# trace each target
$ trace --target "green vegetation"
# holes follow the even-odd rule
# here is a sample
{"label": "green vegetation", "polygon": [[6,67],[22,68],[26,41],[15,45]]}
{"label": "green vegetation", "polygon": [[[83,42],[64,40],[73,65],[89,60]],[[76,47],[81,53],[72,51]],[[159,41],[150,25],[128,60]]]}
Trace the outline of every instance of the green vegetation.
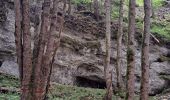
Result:
{"label": "green vegetation", "polygon": [[152,25],[151,28],[151,32],[156,34],[157,35],[158,35],[167,39],[170,40],[170,23],[167,21],[170,20],[170,19],[167,18],[170,18],[170,15],[166,14],[165,16],[164,14],[165,19],[158,20],[160,19],[158,18],[153,19]]}
{"label": "green vegetation", "polygon": [[[80,87],[71,86],[59,85],[54,85],[52,90],[51,90],[49,94],[50,100],[102,100],[103,97],[105,93],[105,90],[99,89],[84,88]],[[113,100],[117,100],[118,97],[114,96],[113,95]]]}
{"label": "green vegetation", "polygon": [[[57,84],[55,83],[56,84],[52,84],[51,88],[50,86],[49,95],[48,93],[49,100],[102,100],[104,96],[105,92],[105,90],[103,89],[98,89],[86,88],[73,86],[69,86]],[[8,87],[19,88],[19,80],[16,78],[12,76],[3,74],[0,74],[0,87]],[[0,100],[19,100],[19,94],[15,93],[11,93],[7,92],[9,93],[0,93]],[[118,100],[119,96],[117,95],[121,95],[122,98],[122,95],[125,95],[125,93],[120,93],[118,94],[113,96],[113,100]],[[155,97],[150,97],[150,100],[156,100]],[[138,100],[139,98],[139,96],[134,97],[137,98],[134,100]]]}
{"label": "green vegetation", "polygon": [[17,78],[13,76],[0,73],[0,87],[12,87],[19,88],[19,82],[18,78]]}
{"label": "green vegetation", "polygon": [[160,78],[167,80],[170,80],[170,75],[160,75]]}
{"label": "green vegetation", "polygon": [[92,2],[91,0],[72,0],[73,3],[78,4],[88,4]]}
{"label": "green vegetation", "polygon": [[10,93],[6,94],[0,94],[0,100],[19,100],[19,95],[14,93]]}
{"label": "green vegetation", "polygon": [[[153,6],[155,8],[162,6],[164,2],[163,0],[152,0]],[[143,6],[143,0],[138,0],[136,1],[139,6]]]}

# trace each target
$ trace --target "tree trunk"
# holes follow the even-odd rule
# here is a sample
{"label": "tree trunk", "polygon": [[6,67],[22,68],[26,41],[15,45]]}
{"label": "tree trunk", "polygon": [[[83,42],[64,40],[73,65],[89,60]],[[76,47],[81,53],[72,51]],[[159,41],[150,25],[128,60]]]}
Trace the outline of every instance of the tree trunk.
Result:
{"label": "tree trunk", "polygon": [[150,33],[150,24],[151,8],[151,0],[144,0],[144,10],[145,14],[144,19],[144,32],[143,36],[142,49],[142,55],[141,64],[142,72],[141,87],[141,91],[140,100],[148,100],[149,83],[149,49]]}
{"label": "tree trunk", "polygon": [[69,4],[68,10],[68,14],[71,15],[71,14],[72,10],[71,12],[72,8],[71,0],[68,0]]}
{"label": "tree trunk", "polygon": [[39,47],[35,47],[33,48],[38,48],[38,51],[37,60],[35,60],[36,62],[35,61],[36,65],[33,67],[35,67],[34,70],[34,77],[33,75],[34,79],[33,78],[34,82],[34,93],[35,93],[34,95],[36,99],[37,100],[41,100],[43,99],[38,99],[36,98],[41,98],[42,97],[41,94],[45,91],[42,91],[42,89],[40,85],[42,84],[42,81],[40,77],[42,76],[40,76],[41,74],[41,67],[43,55],[45,51],[45,48],[47,44],[48,34],[48,29],[50,25],[50,14],[51,0],[44,0],[43,7],[43,11],[41,17],[42,20],[40,33],[39,36],[39,45],[36,45]]}
{"label": "tree trunk", "polygon": [[[53,0],[51,3],[51,0],[45,0],[43,4],[43,12],[41,16],[42,21],[40,33],[37,30],[36,33],[37,37],[39,38],[38,41],[33,41],[38,43],[34,43],[34,48],[33,50],[34,54],[32,53],[31,46],[31,36],[30,29],[29,4],[29,0],[15,0],[15,9],[16,15],[15,30],[16,28],[15,34],[17,54],[20,71],[21,85],[21,100],[44,100],[45,98],[45,94],[47,93],[48,89],[47,87],[50,80],[50,76],[52,71],[52,66],[54,61],[54,57],[59,46],[61,33],[63,25],[63,17],[60,18],[60,24],[58,24],[57,15],[57,6],[58,0]],[[53,6],[52,10],[50,9],[52,3],[54,5]],[[22,11],[20,11],[20,10],[20,5],[21,3]],[[50,12],[52,12],[52,13],[50,17]],[[37,26],[41,26],[39,25],[37,24]],[[21,24],[22,21],[22,26]]]}
{"label": "tree trunk", "polygon": [[21,86],[23,93],[22,91],[21,100],[27,100],[25,99],[31,100],[32,98],[32,85],[30,81],[31,81],[32,65],[32,58],[31,43],[31,37],[30,28],[30,24],[29,9],[30,11],[29,4],[29,0],[22,0],[22,23],[23,31],[22,29],[23,33],[23,73],[22,84],[22,88]]}
{"label": "tree trunk", "polygon": [[135,60],[135,49],[134,45],[135,41],[134,42],[135,26],[135,9],[136,1],[134,0],[129,0],[129,18],[128,33],[128,45],[127,49],[128,47],[127,54],[127,89],[126,100],[133,100],[134,96],[134,80],[135,76],[134,76]]}
{"label": "tree trunk", "polygon": [[99,4],[98,0],[94,0],[94,14],[96,18],[97,22],[99,19]]}
{"label": "tree trunk", "polygon": [[50,73],[52,69],[52,66],[55,54],[56,54],[57,48],[60,46],[55,44],[58,43],[59,43],[60,39],[59,40],[60,36],[59,32],[57,31],[60,29],[56,27],[60,26],[57,21],[58,21],[57,18],[57,5],[58,1],[56,0],[54,0],[53,5],[53,7],[51,11],[52,12],[51,16],[51,20],[50,29],[48,33],[49,33],[49,38],[48,38],[46,50],[43,55],[41,67],[40,71],[40,75],[39,77],[41,82],[40,83],[37,89],[42,92],[38,92],[36,97],[37,99],[35,100],[44,100],[46,96],[45,96],[48,90],[48,86],[49,80],[51,73]]}
{"label": "tree trunk", "polygon": [[112,86],[112,67],[110,65],[110,53],[111,49],[110,51],[111,45],[111,40],[110,42],[111,36],[110,38],[111,30],[111,25],[110,10],[110,0],[107,0],[105,1],[106,5],[106,54],[105,69],[104,67],[105,73],[105,77],[107,89],[106,91],[105,100],[112,100],[112,91],[113,93]]}
{"label": "tree trunk", "polygon": [[22,56],[23,58],[22,51],[22,36],[21,21],[22,21],[21,16],[21,4],[20,0],[16,0],[14,1],[15,11],[15,35],[14,33],[15,37],[16,50],[17,56],[17,60],[19,67],[20,78],[20,82],[22,82],[23,72],[22,74],[23,67],[22,69],[23,65],[22,58],[23,60]]}
{"label": "tree trunk", "polygon": [[[50,84],[50,80],[52,72],[53,66],[53,64],[55,60],[55,56],[58,49],[60,45],[61,35],[61,34],[63,30],[64,22],[64,18],[63,17],[65,16],[58,16],[57,21],[58,19],[57,23],[58,21],[58,25],[55,25],[59,27],[56,29],[60,32],[57,34],[57,37],[55,37],[54,46],[54,53],[53,54],[51,63],[49,64],[50,68],[50,72],[49,70],[47,80],[46,89],[46,93],[47,95]],[[59,25],[61,26],[58,26]]]}
{"label": "tree trunk", "polygon": [[151,8],[152,12],[150,13],[152,13],[151,17],[154,18],[155,18],[155,14],[153,4],[153,0],[151,0]]}
{"label": "tree trunk", "polygon": [[117,76],[117,86],[120,91],[123,89],[123,82],[121,74],[121,69],[122,71],[121,64],[121,60],[122,62],[121,57],[122,44],[121,46],[122,42],[123,28],[123,10],[124,0],[120,0],[120,4],[119,15],[119,25],[117,37],[117,64],[116,68]]}

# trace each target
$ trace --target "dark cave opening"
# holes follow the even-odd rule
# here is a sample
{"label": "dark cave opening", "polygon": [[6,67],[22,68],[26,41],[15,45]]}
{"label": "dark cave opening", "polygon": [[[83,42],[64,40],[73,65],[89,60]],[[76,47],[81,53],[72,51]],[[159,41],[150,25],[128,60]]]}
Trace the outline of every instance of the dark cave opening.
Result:
{"label": "dark cave opening", "polygon": [[1,60],[0,63],[0,68],[2,66],[3,62]]}
{"label": "dark cave opening", "polygon": [[76,85],[80,87],[87,87],[94,88],[105,89],[106,87],[106,83],[103,81],[98,81],[92,80],[82,77],[76,77]]}

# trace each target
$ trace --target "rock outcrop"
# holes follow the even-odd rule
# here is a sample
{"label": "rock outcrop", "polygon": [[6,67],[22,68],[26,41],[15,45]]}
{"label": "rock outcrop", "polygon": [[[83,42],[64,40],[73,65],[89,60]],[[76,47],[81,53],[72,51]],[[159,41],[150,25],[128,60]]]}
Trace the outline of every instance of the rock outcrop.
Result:
{"label": "rock outcrop", "polygon": [[[66,17],[65,28],[62,36],[61,43],[60,47],[55,57],[55,61],[53,67],[52,77],[52,81],[63,84],[97,88],[105,88],[104,75],[104,69],[105,47],[104,31],[105,29],[103,23],[96,23],[89,15],[88,17],[81,14],[76,15],[78,16],[72,16]],[[14,20],[13,2],[9,0],[3,2],[4,4],[0,8],[0,13],[2,7],[4,7],[7,11],[3,13],[5,21],[3,21],[0,25],[0,72],[2,72],[18,76],[17,64],[16,64],[14,31],[15,25],[14,27],[15,18]],[[169,58],[170,50],[163,46],[159,46],[155,44],[152,44],[150,50],[150,91],[150,95],[154,95],[163,91],[163,89],[170,87],[170,80],[162,77],[162,75],[170,75],[170,56]],[[136,78],[135,81],[136,93],[139,93],[140,86],[141,72],[141,45],[138,43],[139,37],[136,40],[136,63],[135,74]],[[112,31],[111,62],[111,66],[115,68],[116,58],[116,42],[115,37],[117,32],[116,31],[117,27],[115,22],[112,26]],[[126,79],[126,42],[124,42],[122,52],[122,75],[125,82]],[[114,69],[113,76],[113,85],[116,86],[116,72]],[[161,58],[164,57],[164,59]]]}

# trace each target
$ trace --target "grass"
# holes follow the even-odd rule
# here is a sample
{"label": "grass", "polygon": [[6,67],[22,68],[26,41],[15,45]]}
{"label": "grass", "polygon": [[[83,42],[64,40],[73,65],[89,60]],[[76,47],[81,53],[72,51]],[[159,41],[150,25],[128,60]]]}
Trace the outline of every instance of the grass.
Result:
{"label": "grass", "polygon": [[20,84],[19,86],[19,82],[18,78],[17,78],[13,76],[8,75],[0,73],[0,87],[12,87],[19,88]]}
{"label": "grass", "polygon": [[153,20],[151,27],[151,32],[155,34],[165,38],[169,40],[170,40],[170,23],[166,20],[169,20],[170,15],[166,14],[168,15],[164,15],[166,16],[166,19],[162,19],[160,20],[156,18],[154,19]]}
{"label": "grass", "polygon": [[[52,84],[51,88],[50,86],[49,95],[48,93],[49,100],[102,100],[105,94],[105,90],[103,89],[97,89],[87,88],[72,86],[70,86],[58,84],[54,83],[56,84]],[[1,86],[6,87],[11,87],[18,88],[19,86],[19,81],[18,79],[14,77],[9,75],[1,74],[0,77],[0,88]],[[0,93],[0,100],[19,100],[19,94],[15,93],[10,93],[4,94],[6,93]],[[113,100],[118,100],[119,96],[117,95],[113,95]],[[149,100],[156,100],[156,98],[151,96]],[[135,99],[133,100],[139,100],[139,96],[135,96]]]}
{"label": "grass", "polygon": [[[49,97],[50,97],[49,100],[102,100],[105,93],[105,90],[101,89],[84,88],[82,87],[69,86],[61,85],[55,85],[51,91],[50,90]],[[117,96],[113,96],[113,100],[117,100],[118,98]]]}
{"label": "grass", "polygon": [[0,94],[0,100],[19,100],[19,95],[17,94],[11,93],[7,93],[9,94]]}
{"label": "grass", "polygon": [[[159,7],[163,5],[163,0],[152,0],[153,6],[155,8]],[[139,6],[143,6],[143,1],[145,0],[137,0],[136,2]]]}

